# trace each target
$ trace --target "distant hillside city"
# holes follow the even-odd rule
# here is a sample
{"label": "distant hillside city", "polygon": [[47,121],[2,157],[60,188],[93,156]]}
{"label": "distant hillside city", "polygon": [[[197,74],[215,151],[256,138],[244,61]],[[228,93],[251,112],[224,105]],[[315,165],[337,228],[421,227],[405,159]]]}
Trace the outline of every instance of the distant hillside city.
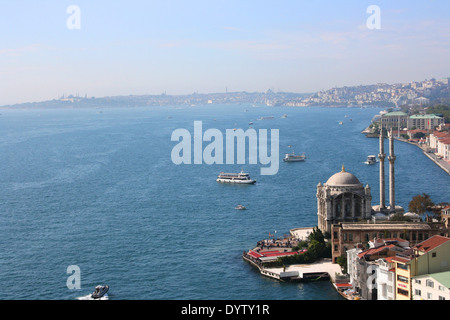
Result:
{"label": "distant hillside city", "polygon": [[364,85],[349,87],[334,88],[314,93],[301,93],[275,92],[271,89],[264,92],[248,92],[202,93],[194,93],[187,95],[169,95],[164,93],[159,95],[140,95],[97,97],[80,96],[79,94],[63,95],[57,99],[47,101],[26,103],[3,106],[3,108],[75,108],[98,107],[126,107],[180,105],[227,104],[237,104],[241,103],[260,104],[271,106],[282,106],[305,107],[314,106],[337,107],[359,107],[363,106],[374,107],[399,107],[405,105],[425,105],[450,104],[450,94],[449,77],[440,79],[433,79],[417,82],[394,84],[381,83],[372,85]]}

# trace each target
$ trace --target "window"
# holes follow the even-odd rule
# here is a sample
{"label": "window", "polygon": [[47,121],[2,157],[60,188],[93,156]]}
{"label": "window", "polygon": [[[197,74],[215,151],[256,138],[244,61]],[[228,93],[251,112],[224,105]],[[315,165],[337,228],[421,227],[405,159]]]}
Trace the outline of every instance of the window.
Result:
{"label": "window", "polygon": [[417,289],[415,289],[415,295],[417,296],[421,296],[421,290]]}
{"label": "window", "polygon": [[398,275],[397,278],[397,280],[405,283],[408,283],[408,278],[407,278],[403,276]]}
{"label": "window", "polygon": [[353,240],[353,234],[351,233],[349,233],[349,241],[352,242]]}
{"label": "window", "polygon": [[427,298],[428,300],[432,300],[432,293],[427,293]]}
{"label": "window", "polygon": [[397,268],[404,270],[408,270],[408,265],[399,263],[397,264]]}
{"label": "window", "polygon": [[407,296],[409,295],[409,292],[406,290],[402,290],[404,289],[397,288],[397,293],[402,295]]}
{"label": "window", "polygon": [[426,286],[429,287],[434,288],[434,282],[431,280],[426,280]]}
{"label": "window", "polygon": [[437,256],[437,253],[436,252],[432,252],[432,256],[433,258]]}
{"label": "window", "polygon": [[445,287],[440,285],[439,286],[439,290],[441,291],[445,291]]}
{"label": "window", "polygon": [[415,283],[417,284],[421,284],[421,280],[415,279]]}
{"label": "window", "polygon": [[446,300],[445,297],[439,296],[439,300]]}

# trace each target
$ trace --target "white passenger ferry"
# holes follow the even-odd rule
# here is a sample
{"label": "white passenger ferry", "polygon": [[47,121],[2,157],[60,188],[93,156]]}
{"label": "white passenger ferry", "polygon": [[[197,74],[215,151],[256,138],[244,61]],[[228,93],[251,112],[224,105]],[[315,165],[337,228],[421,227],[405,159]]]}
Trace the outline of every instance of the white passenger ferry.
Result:
{"label": "white passenger ferry", "polygon": [[256,180],[251,179],[248,173],[244,173],[242,170],[240,173],[227,173],[221,172],[216,180],[217,182],[226,183],[247,184],[252,184],[256,183]]}
{"label": "white passenger ferry", "polygon": [[305,153],[304,153],[300,155],[295,155],[295,153],[293,152],[291,153],[285,154],[285,158],[284,156],[283,161],[288,162],[298,162],[303,161],[307,158],[306,157]]}

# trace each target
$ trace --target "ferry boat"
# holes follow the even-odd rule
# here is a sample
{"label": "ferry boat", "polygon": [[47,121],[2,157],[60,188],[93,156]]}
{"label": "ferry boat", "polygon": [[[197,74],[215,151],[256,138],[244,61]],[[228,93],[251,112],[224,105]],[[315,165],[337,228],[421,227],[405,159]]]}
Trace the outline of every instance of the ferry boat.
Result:
{"label": "ferry boat", "polygon": [[246,184],[252,184],[256,183],[256,180],[251,179],[248,173],[244,173],[242,170],[240,173],[227,173],[221,172],[218,177],[216,181],[218,182],[225,183]]}
{"label": "ferry boat", "polygon": [[295,155],[295,153],[293,152],[291,153],[285,154],[285,158],[284,156],[283,161],[288,162],[297,162],[304,161],[306,158],[305,152],[300,155]]}
{"label": "ferry boat", "polygon": [[370,165],[375,164],[376,164],[377,160],[376,161],[376,156],[374,155],[370,155],[367,157],[367,161],[365,163]]}

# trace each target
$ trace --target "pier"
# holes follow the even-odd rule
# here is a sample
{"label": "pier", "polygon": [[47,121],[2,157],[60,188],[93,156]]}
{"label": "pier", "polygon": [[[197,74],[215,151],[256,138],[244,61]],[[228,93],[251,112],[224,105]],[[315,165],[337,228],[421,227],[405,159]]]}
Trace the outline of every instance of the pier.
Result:
{"label": "pier", "polygon": [[307,264],[295,264],[275,267],[272,262],[276,262],[278,258],[307,252],[305,248],[295,251],[292,248],[296,246],[299,242],[307,239],[309,235],[313,232],[313,228],[297,228],[290,230],[290,238],[280,239],[272,239],[259,241],[255,248],[243,252],[242,258],[247,261],[259,269],[260,273],[264,276],[283,281],[289,281],[300,282],[325,280],[336,281],[336,275],[341,273],[341,267],[337,264],[333,264],[331,259],[322,259],[313,263]]}
{"label": "pier", "polygon": [[263,262],[253,256],[248,252],[243,252],[243,259],[247,261],[259,269],[261,275],[282,281],[304,282],[313,281],[329,280],[332,282],[336,282],[336,275],[341,273],[340,265],[332,263],[331,259],[323,259],[314,263],[298,265],[291,265],[282,267],[266,268]]}

